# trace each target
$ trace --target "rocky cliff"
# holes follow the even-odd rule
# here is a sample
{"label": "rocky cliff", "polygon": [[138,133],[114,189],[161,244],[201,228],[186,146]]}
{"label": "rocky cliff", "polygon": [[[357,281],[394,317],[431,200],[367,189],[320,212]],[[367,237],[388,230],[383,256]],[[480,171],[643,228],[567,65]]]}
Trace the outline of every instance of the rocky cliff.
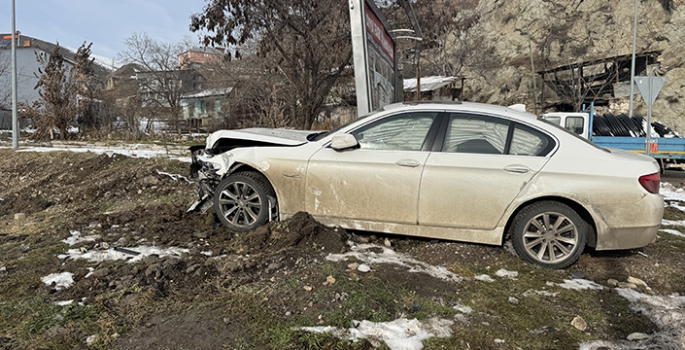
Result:
{"label": "rocky cliff", "polygon": [[[540,100],[543,84],[538,75],[536,79],[537,91],[533,91],[531,62],[530,57],[532,52],[536,71],[577,62],[630,54],[632,49],[632,32],[635,1],[631,0],[481,0],[474,8],[460,11],[454,21],[461,23],[470,23],[459,31],[448,33],[444,53],[448,60],[463,60],[459,73],[468,77],[463,97],[467,100],[501,104],[525,103],[532,112],[534,104],[534,92]],[[654,105],[653,114],[655,119],[685,134],[685,91],[685,0],[642,0],[639,4],[637,52],[659,51],[659,74],[666,76],[666,82]],[[615,99],[603,111],[627,112],[627,99]],[[636,87],[635,114],[646,114],[646,106]],[[545,87],[545,96],[550,96],[549,87]],[[635,75],[645,75],[644,71]]]}

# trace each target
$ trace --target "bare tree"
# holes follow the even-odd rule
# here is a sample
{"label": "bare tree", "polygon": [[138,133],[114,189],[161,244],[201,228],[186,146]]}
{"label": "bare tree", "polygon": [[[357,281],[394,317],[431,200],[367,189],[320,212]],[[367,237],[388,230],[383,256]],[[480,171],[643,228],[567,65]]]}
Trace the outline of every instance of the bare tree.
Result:
{"label": "bare tree", "polygon": [[78,60],[72,69],[61,54],[59,43],[50,54],[46,52],[37,53],[36,58],[42,66],[35,75],[38,80],[34,89],[39,89],[40,98],[31,106],[27,106],[26,116],[30,117],[37,130],[33,137],[40,138],[54,138],[53,129],[59,130],[60,140],[68,137],[67,129],[72,124],[83,109],[82,98],[83,85],[93,73],[92,68],[92,61],[90,57],[90,46],[85,43],[78,49],[76,56]]}
{"label": "bare tree", "polygon": [[[256,2],[249,0],[206,0],[207,4],[202,12],[191,17],[191,31],[202,32],[202,42],[206,45],[227,45],[235,48],[254,38],[259,44],[259,55],[267,60],[272,70],[280,72],[289,84],[291,98],[288,103],[292,118],[302,128],[309,130],[322,109],[323,104],[339,77],[350,73],[349,66],[352,60],[352,52],[350,44],[349,16],[346,2],[334,0],[267,0]],[[240,51],[236,51],[235,57],[241,57]]]}
{"label": "bare tree", "polygon": [[10,55],[0,54],[0,109],[9,109],[11,104],[11,79],[10,75],[11,67],[11,62]]}
{"label": "bare tree", "polygon": [[[471,0],[417,0],[413,7],[416,12],[418,21],[424,36],[422,43],[423,50],[421,70],[426,74],[451,75],[457,75],[470,58],[471,55],[483,57],[479,52],[484,46],[484,42],[478,41],[478,47],[472,46],[477,40],[472,40],[476,33],[472,30],[480,21],[480,14],[474,11],[479,1]],[[386,10],[395,27],[402,28],[412,28],[403,9],[396,6],[391,6]],[[409,59],[413,59],[415,42],[401,41],[399,50]],[[415,67],[409,64],[405,73],[406,76],[413,76]]]}
{"label": "bare tree", "polygon": [[183,43],[163,43],[153,40],[146,33],[140,34],[135,33],[125,40],[126,48],[120,55],[121,60],[127,63],[134,63],[142,67],[144,71],[138,74],[139,90],[142,105],[154,110],[168,113],[169,120],[178,126],[181,115],[181,108],[180,104],[181,96],[186,92],[192,90],[192,81],[196,78],[196,74],[183,62],[179,62],[179,55],[190,47]]}
{"label": "bare tree", "polygon": [[252,40],[239,47],[241,59],[219,60],[203,66],[201,70],[202,74],[207,77],[207,86],[218,90],[227,87],[232,87],[229,99],[224,102],[229,104],[225,109],[222,105],[223,121],[219,119],[220,127],[238,127],[238,128],[259,126],[266,127],[296,127],[301,125],[294,122],[292,107],[293,103],[291,89],[287,79],[281,71],[276,69],[271,56],[258,56],[258,43]]}

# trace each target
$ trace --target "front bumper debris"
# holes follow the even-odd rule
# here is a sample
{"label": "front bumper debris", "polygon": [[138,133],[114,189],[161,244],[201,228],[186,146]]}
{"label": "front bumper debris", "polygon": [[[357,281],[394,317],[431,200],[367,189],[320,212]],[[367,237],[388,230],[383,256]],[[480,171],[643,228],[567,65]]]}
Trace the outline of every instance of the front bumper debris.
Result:
{"label": "front bumper debris", "polygon": [[198,187],[198,199],[187,210],[188,213],[194,212],[196,213],[205,214],[213,205],[214,188],[218,185],[220,178],[211,164],[204,162],[198,157],[205,153],[205,150],[204,146],[190,146],[191,155],[190,178],[196,180]]}

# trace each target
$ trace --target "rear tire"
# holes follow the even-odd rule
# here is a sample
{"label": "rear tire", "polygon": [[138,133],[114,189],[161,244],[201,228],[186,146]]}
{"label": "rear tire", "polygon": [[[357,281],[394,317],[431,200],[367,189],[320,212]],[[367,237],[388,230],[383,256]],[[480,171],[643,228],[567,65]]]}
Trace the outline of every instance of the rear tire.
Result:
{"label": "rear tire", "polygon": [[241,172],[230,175],[221,181],[214,191],[214,205],[217,216],[222,223],[234,231],[243,232],[247,232],[253,230],[269,221],[269,196],[274,197],[272,188],[264,177],[260,174],[253,172]]}
{"label": "rear tire", "polygon": [[583,251],[586,244],[587,234],[585,221],[570,207],[562,203],[553,201],[543,201],[529,205],[519,212],[512,226],[511,237],[513,245],[518,255],[525,261],[554,269],[566,268],[576,262]]}

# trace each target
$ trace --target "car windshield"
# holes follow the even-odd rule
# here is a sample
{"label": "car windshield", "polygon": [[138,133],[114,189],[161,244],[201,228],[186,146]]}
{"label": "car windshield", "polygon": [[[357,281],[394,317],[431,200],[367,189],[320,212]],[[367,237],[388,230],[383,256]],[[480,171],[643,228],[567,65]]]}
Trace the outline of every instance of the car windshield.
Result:
{"label": "car windshield", "polygon": [[382,110],[377,110],[379,111],[374,111],[370,113],[360,117],[356,119],[352,119],[352,120],[337,127],[329,131],[325,131],[311,134],[307,136],[307,140],[312,141],[318,141],[352,124],[376,114]]}

